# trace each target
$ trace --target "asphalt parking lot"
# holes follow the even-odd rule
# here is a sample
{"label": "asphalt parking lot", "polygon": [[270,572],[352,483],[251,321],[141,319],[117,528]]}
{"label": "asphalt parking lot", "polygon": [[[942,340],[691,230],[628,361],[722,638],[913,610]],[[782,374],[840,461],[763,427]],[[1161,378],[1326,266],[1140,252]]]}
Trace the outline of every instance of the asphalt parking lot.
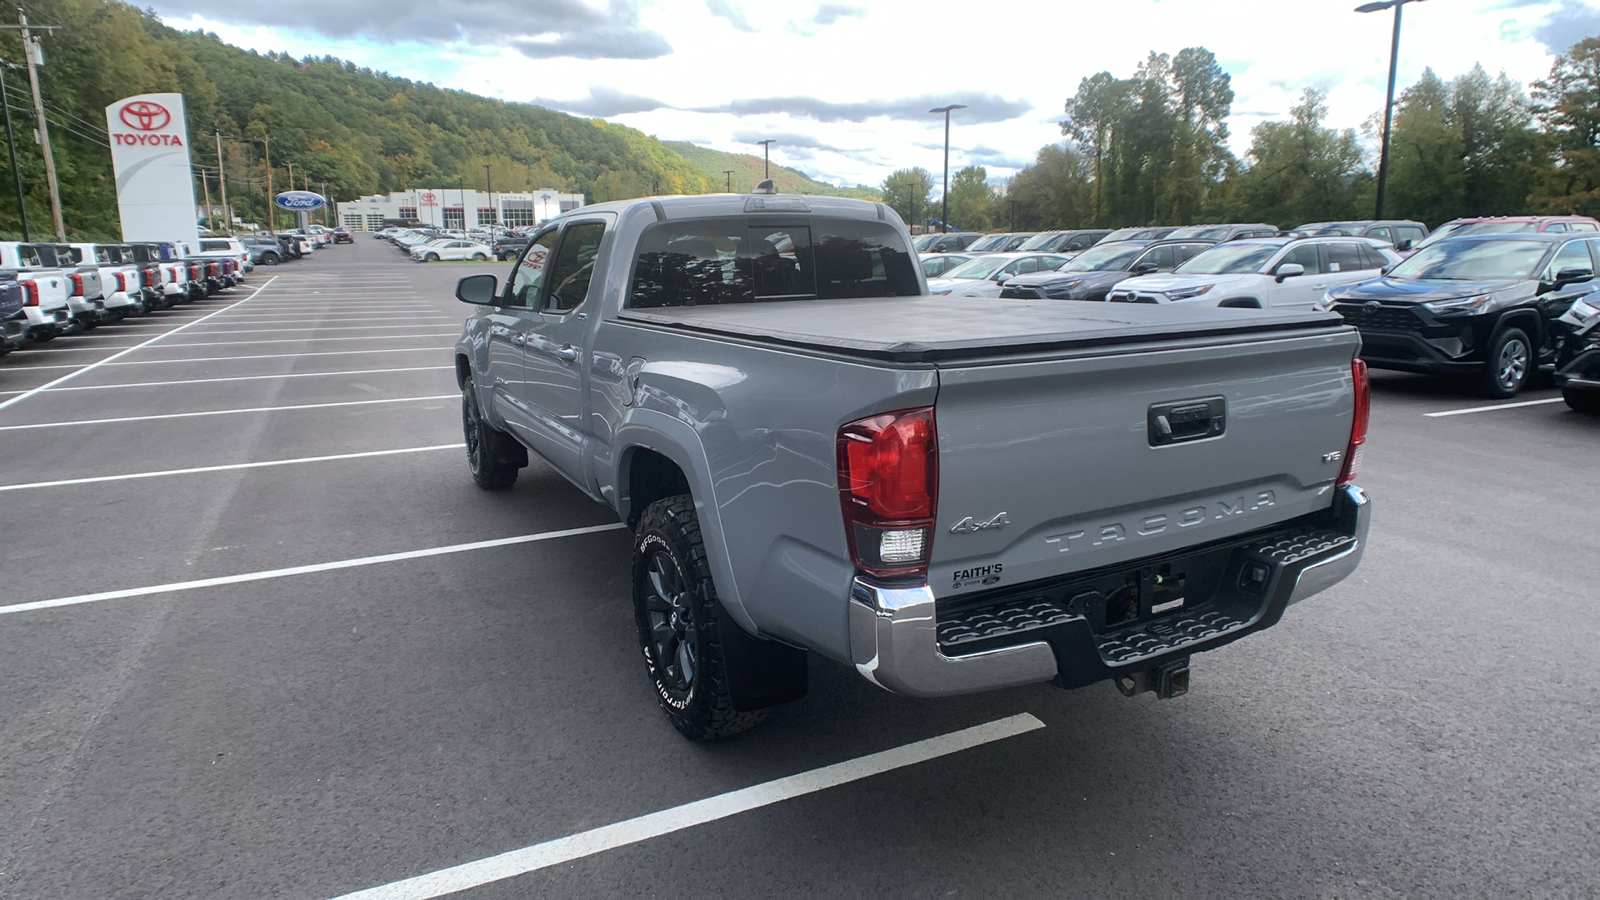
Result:
{"label": "asphalt parking lot", "polygon": [[0,365],[0,897],[90,898],[426,896],[463,888],[467,897],[911,897],[944,896],[1579,897],[1600,895],[1600,660],[1593,464],[1600,420],[1570,413],[1545,381],[1510,405],[1479,400],[1449,381],[1378,372],[1362,482],[1376,502],[1371,545],[1355,578],[1289,612],[1276,629],[1195,659],[1192,691],[1180,700],[1124,699],[1109,683],[1070,693],[1045,686],[943,701],[898,699],[832,663],[814,662],[810,694],[750,733],[710,747],[685,743],[657,710],[637,649],[628,590],[629,539],[610,514],[538,462],[504,495],[477,491],[467,473],[449,351],[464,310],[450,295],[455,278],[485,266],[415,265],[363,234],[296,264],[260,269],[231,293],[10,355]]}

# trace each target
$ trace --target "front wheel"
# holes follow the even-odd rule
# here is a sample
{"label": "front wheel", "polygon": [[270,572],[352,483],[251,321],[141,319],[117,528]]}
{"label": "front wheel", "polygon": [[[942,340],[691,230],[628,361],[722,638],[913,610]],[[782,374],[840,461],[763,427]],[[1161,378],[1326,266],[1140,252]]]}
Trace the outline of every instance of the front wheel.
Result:
{"label": "front wheel", "polygon": [[692,497],[681,495],[657,501],[646,509],[637,528],[633,556],[633,590],[637,629],[647,672],[662,709],[680,734],[694,741],[715,740],[745,731],[765,718],[765,710],[740,711],[735,708],[720,634],[724,615],[712,582]]}
{"label": "front wheel", "polygon": [[440,259],[439,255],[435,253],[428,253],[425,257],[425,261],[432,262],[439,261]]}
{"label": "front wheel", "polygon": [[485,254],[477,253],[473,255],[472,259],[476,261],[487,261],[489,257]]}
{"label": "front wheel", "polygon": [[516,443],[511,436],[494,428],[483,420],[470,378],[463,389],[462,404],[463,429],[470,471],[476,484],[484,490],[503,490],[511,487],[518,477],[519,461],[525,464],[525,450],[520,454],[510,446]]}
{"label": "front wheel", "polygon": [[1488,349],[1486,366],[1484,371],[1482,384],[1484,392],[1489,398],[1502,399],[1514,397],[1522,390],[1529,376],[1533,361],[1531,341],[1523,330],[1514,327],[1504,329],[1498,333]]}
{"label": "front wheel", "polygon": [[1600,414],[1600,391],[1590,390],[1576,390],[1570,387],[1565,387],[1562,392],[1563,401],[1574,411],[1590,414]]}

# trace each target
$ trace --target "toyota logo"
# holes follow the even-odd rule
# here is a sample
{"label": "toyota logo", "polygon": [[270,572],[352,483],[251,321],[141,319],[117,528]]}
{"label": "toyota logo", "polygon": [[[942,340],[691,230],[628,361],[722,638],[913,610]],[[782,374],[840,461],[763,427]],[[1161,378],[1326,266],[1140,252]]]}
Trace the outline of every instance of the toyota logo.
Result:
{"label": "toyota logo", "polygon": [[128,127],[142,131],[154,131],[165,127],[171,122],[171,115],[165,107],[152,101],[139,100],[125,104],[119,113],[119,117]]}
{"label": "toyota logo", "polygon": [[1369,301],[1362,305],[1363,312],[1369,315],[1378,313],[1383,305],[1378,301]]}

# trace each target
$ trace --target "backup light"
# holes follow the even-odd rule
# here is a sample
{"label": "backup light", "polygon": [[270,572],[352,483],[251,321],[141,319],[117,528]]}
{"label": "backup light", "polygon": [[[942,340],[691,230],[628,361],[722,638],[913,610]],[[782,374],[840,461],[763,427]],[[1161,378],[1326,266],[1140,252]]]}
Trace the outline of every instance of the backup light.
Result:
{"label": "backup light", "polygon": [[879,559],[886,563],[905,563],[919,561],[922,557],[926,539],[926,530],[921,528],[915,529],[899,529],[882,532],[879,551]]}

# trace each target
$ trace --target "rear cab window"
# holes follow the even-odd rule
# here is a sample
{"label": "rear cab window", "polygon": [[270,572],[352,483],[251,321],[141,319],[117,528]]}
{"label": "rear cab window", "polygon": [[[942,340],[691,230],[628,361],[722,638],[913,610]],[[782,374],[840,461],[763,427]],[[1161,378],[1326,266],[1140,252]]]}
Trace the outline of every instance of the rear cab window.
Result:
{"label": "rear cab window", "polygon": [[657,223],[642,234],[626,305],[634,309],[758,302],[918,295],[920,291],[913,255],[893,228],[882,222],[834,219],[788,221],[739,217]]}

